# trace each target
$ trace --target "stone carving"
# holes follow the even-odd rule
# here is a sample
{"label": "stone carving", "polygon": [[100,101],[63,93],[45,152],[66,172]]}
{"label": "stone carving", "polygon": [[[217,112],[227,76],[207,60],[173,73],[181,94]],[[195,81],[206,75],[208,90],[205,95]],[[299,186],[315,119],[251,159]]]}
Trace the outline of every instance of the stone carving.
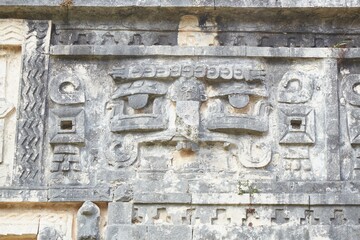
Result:
{"label": "stone carving", "polygon": [[38,235],[37,240],[50,240],[48,239],[55,240],[63,240],[63,238],[56,229],[48,227],[44,227],[46,228],[42,229]]}
{"label": "stone carving", "polygon": [[360,106],[360,75],[356,74],[349,74],[351,75],[347,75],[343,80],[343,91],[345,99],[352,105],[356,106]]}
{"label": "stone carving", "polygon": [[88,34],[80,33],[78,35],[77,33],[77,38],[74,42],[74,45],[86,45],[91,43],[90,38],[90,36]]}
{"label": "stone carving", "polygon": [[50,142],[53,146],[53,157],[50,170],[53,174],[53,180],[57,183],[64,183],[79,184],[81,181],[80,172],[83,170],[81,166],[81,156],[79,147],[85,142],[84,127],[85,126],[84,119],[84,111],[80,108],[74,108],[70,109],[54,109],[50,111]]}
{"label": "stone carving", "polygon": [[[315,48],[342,47],[355,48],[360,46],[360,39],[359,35],[356,31],[350,32],[342,31],[336,32],[332,30],[331,22],[321,30],[315,29],[310,33],[306,31],[302,31],[294,32],[295,26],[292,26],[291,31],[280,28],[275,29],[273,25],[269,24],[260,29],[255,22],[240,22],[234,26],[228,26],[232,30],[217,29],[222,24],[214,21],[211,17],[183,16],[181,24],[174,25],[170,28],[166,25],[167,21],[156,22],[156,26],[163,25],[159,28],[153,28],[151,34],[146,31],[141,31],[140,29],[132,30],[127,28],[123,29],[116,29],[117,23],[108,22],[105,30],[102,24],[92,24],[91,28],[87,25],[78,25],[76,29],[70,28],[64,23],[63,24],[57,23],[56,28],[52,35],[52,41],[54,45],[72,45],[79,42],[78,38],[78,34],[89,35],[80,43],[88,45],[104,45],[104,36],[109,34],[114,36],[115,42],[110,40],[111,45],[141,45],[148,46],[157,45],[208,46],[212,45],[229,46],[271,47],[276,48],[281,47],[304,48]],[[283,19],[274,20],[279,22],[278,26],[283,26],[288,23]],[[343,19],[344,25],[351,26],[352,22],[347,19]],[[244,24],[249,28],[257,30],[255,31],[247,31]],[[312,17],[311,23],[320,21],[320,19],[314,20]],[[123,24],[128,25],[123,21],[127,20],[122,19]],[[136,39],[139,35],[142,39]],[[307,26],[312,25],[309,21]],[[173,17],[178,21],[177,16]]]}
{"label": "stone carving", "polygon": [[115,141],[110,145],[109,151],[106,152],[106,156],[109,162],[109,164],[118,168],[125,167],[132,165],[136,160],[138,153],[138,147],[136,142],[134,142],[134,139],[132,135],[126,135],[126,136],[123,141],[119,142]]}
{"label": "stone carving", "polygon": [[51,125],[50,130],[50,143],[54,144],[59,143],[83,143],[85,140],[84,130],[85,122],[85,116],[84,112],[82,108],[68,108],[64,109],[52,109],[50,112],[50,121]]}
{"label": "stone carving", "polygon": [[225,224],[231,224],[231,218],[227,217],[226,210],[227,209],[217,209],[216,212],[216,217],[212,218],[211,219],[211,223],[212,225]]}
{"label": "stone carving", "polygon": [[262,222],[257,212],[254,208],[249,208],[247,209],[246,210],[246,218],[242,218],[242,225],[245,226],[252,227],[262,225]]}
{"label": "stone carving", "polygon": [[[312,145],[316,142],[315,111],[312,107],[305,105],[304,103],[310,104],[314,90],[314,85],[313,81],[314,77],[311,73],[306,73],[302,71],[289,71],[284,74],[278,86],[277,101],[284,104],[279,105],[279,122],[280,144],[285,145],[285,151],[283,155],[285,173],[283,176],[288,179],[294,178],[309,179],[313,178],[310,172],[312,168],[309,153],[309,147],[303,145]],[[294,38],[288,43],[292,42],[296,45],[298,41]]]}
{"label": "stone carving", "polygon": [[279,110],[279,125],[280,139],[280,143],[285,144],[311,144],[315,143],[315,112],[312,108],[304,106],[288,107],[283,106]]}
{"label": "stone carving", "polygon": [[266,72],[262,69],[253,69],[246,65],[228,64],[209,65],[207,64],[181,64],[165,65],[167,64],[159,65],[142,64],[140,65],[133,65],[126,67],[113,68],[113,71],[109,73],[115,81],[121,81],[125,79],[139,79],[143,78],[150,79],[154,78],[159,79],[166,78],[164,79],[184,77],[191,78],[191,77],[202,78],[206,77],[209,80],[215,80],[219,79],[230,80],[240,80],[253,81],[258,80],[263,81],[266,77]]}
{"label": "stone carving", "polygon": [[24,21],[22,20],[1,20],[0,23],[0,44],[3,45],[22,45],[24,41],[24,31],[25,33],[24,25]]}
{"label": "stone carving", "polygon": [[80,153],[78,147],[70,145],[56,145],[54,149],[54,155],[53,160],[51,166],[51,172],[60,172],[79,171],[81,170],[80,163]]}
{"label": "stone carving", "polygon": [[19,185],[30,185],[35,186],[41,184],[41,179],[40,175],[43,152],[44,129],[47,83],[48,55],[47,55],[50,37],[49,27],[51,24],[47,21],[28,21],[28,31],[24,45],[24,50],[26,54],[23,59],[23,64],[21,84],[20,104],[18,113],[18,137],[17,154],[16,159],[17,167],[16,171],[18,176],[15,181],[19,181]]}
{"label": "stone carving", "polygon": [[[111,130],[114,132],[119,132],[139,129],[150,131],[165,129],[167,125],[166,113],[166,109],[164,109],[164,98],[162,97],[166,92],[165,86],[161,83],[150,81],[149,82],[143,81],[137,81],[131,84],[123,84],[115,91],[112,97],[113,101],[110,107],[113,109],[113,113],[111,121]],[[152,98],[149,98],[150,94]]]}
{"label": "stone carving", "polygon": [[[30,229],[31,236],[46,239],[70,239],[78,237],[73,231],[79,230],[78,239],[303,239],[357,239],[359,235],[359,175],[360,163],[358,80],[359,68],[360,51],[349,47],[360,46],[359,22],[353,14],[357,10],[344,8],[355,4],[356,0],[326,1],[333,10],[319,10],[320,1],[225,1],[120,1],[63,1],[68,4],[59,14],[45,11],[58,3],[21,10],[23,4],[31,5],[29,0],[1,3],[0,16],[25,16],[54,17],[54,22],[45,26],[30,20],[30,29],[23,46],[23,74],[19,104],[0,95],[0,122],[15,116],[10,103],[20,112],[17,142],[19,155],[14,165],[18,175],[1,175],[0,180],[7,179],[0,192],[0,200],[10,202],[0,204],[0,236],[8,229]],[[110,214],[108,218],[100,219],[98,209],[85,206],[80,210],[78,227],[73,223],[79,202],[90,199]],[[29,210],[27,220],[16,208],[14,220],[9,220],[8,206],[19,206],[38,210],[34,214]],[[45,221],[39,216],[46,207],[54,208]],[[59,214],[67,214],[67,224],[60,227]],[[50,31],[53,36],[49,52],[47,46]],[[182,16],[186,12],[192,12],[200,16]],[[40,205],[31,202],[23,205],[23,201],[41,201]],[[22,42],[16,33],[12,41]],[[0,48],[1,57],[8,53]],[[238,186],[248,180],[246,187]],[[0,172],[7,162],[0,164]],[[301,10],[292,10],[291,5]],[[121,206],[116,210],[111,205]]]}
{"label": "stone carving", "polygon": [[77,239],[80,240],[96,240],[100,239],[99,230],[100,209],[93,203],[89,201],[86,201],[79,210],[77,214]]}
{"label": "stone carving", "polygon": [[311,77],[302,72],[298,71],[292,71],[286,73],[283,77],[279,84],[278,95],[278,101],[285,103],[304,103],[310,100],[312,96],[313,92],[313,82]]}
{"label": "stone carving", "polygon": [[138,31],[134,35],[134,31],[129,31],[110,29],[98,29],[94,26],[91,27],[91,29],[70,29],[65,26],[56,23],[54,30],[52,34],[52,43],[55,45],[104,45],[108,46],[123,45],[141,46],[166,45],[177,45],[177,32],[172,31],[168,32],[158,31],[153,31],[150,33],[147,31]]}
{"label": "stone carving", "polygon": [[74,75],[69,76],[59,75],[50,81],[49,86],[49,93],[51,100],[58,104],[61,104],[66,105],[71,104],[84,103],[85,101],[85,95],[84,90],[79,79]]}
{"label": "stone carving", "polygon": [[267,166],[270,162],[272,158],[272,148],[270,144],[268,142],[260,140],[255,140],[255,139],[249,143],[239,143],[239,150],[238,157],[242,165],[249,168],[259,168]]}
{"label": "stone carving", "polygon": [[[220,141],[238,148],[237,158],[246,167],[260,168],[265,166],[271,161],[272,151],[264,142],[258,139],[253,139],[251,143],[241,143],[233,137],[225,137],[217,132],[237,134],[262,134],[268,132],[268,117],[270,110],[270,105],[267,101],[268,93],[265,80],[266,74],[264,69],[253,69],[244,64],[234,65],[219,64],[215,65],[178,63],[167,65],[158,65],[134,64],[114,69],[110,74],[115,81],[116,87],[107,108],[112,110],[110,124],[113,134],[109,143],[110,147],[106,154],[109,164],[118,168],[132,165],[137,160],[139,144],[153,141],[162,142],[175,142],[176,151],[198,152],[200,142],[211,142]],[[170,118],[170,105],[174,106],[174,119]],[[140,135],[136,133],[141,130],[148,131],[148,135]],[[119,137],[115,134],[124,134],[121,141],[115,140]],[[207,103],[206,111],[201,111],[203,103]]]}
{"label": "stone carving", "polygon": [[[359,126],[360,120],[360,74],[346,74],[343,79],[342,85],[342,89],[343,97],[341,100],[342,105],[344,105],[346,110],[345,114],[347,123],[347,131],[349,140],[352,147],[353,155],[353,169],[358,170],[359,168],[359,160],[358,155],[359,157],[358,151],[359,152],[358,146],[360,143],[360,130]],[[358,175],[355,171],[354,176]]]}
{"label": "stone carving", "polygon": [[119,42],[115,40],[114,35],[109,32],[107,32],[102,36],[103,40],[101,43],[101,45],[117,45],[118,43]]}
{"label": "stone carving", "polygon": [[305,146],[288,146],[283,154],[285,161],[285,170],[292,171],[290,172],[303,171],[307,172],[311,171],[311,164],[309,154],[309,147]]}
{"label": "stone carving", "polygon": [[348,119],[347,117],[348,122],[348,126],[349,126],[348,130],[351,144],[355,145],[359,145],[360,143],[360,125],[359,127],[360,119],[360,109],[355,108],[355,109],[350,110],[348,113]]}
{"label": "stone carving", "polygon": [[142,40],[142,36],[139,34],[134,34],[132,37],[132,38],[129,43],[129,45],[143,45]]}
{"label": "stone carving", "polygon": [[171,100],[176,102],[176,133],[187,140],[197,142],[198,138],[200,121],[200,117],[199,113],[201,102],[207,101],[207,98],[204,85],[200,82],[193,79],[187,79],[181,78],[173,84],[170,91]]}
{"label": "stone carving", "polygon": [[168,224],[172,224],[172,220],[171,217],[167,212],[166,208],[157,208],[156,212],[156,216],[153,217],[153,220],[154,224],[162,224],[166,223]]}
{"label": "stone carving", "polygon": [[347,220],[344,215],[343,210],[335,209],[334,212],[334,217],[330,218],[330,221],[332,225],[343,225]]}
{"label": "stone carving", "polygon": [[289,218],[286,212],[286,210],[282,209],[275,209],[275,216],[271,218],[271,222],[277,224],[283,224],[289,222]]}
{"label": "stone carving", "polygon": [[[49,93],[51,100],[55,103],[55,107],[50,110],[49,115],[49,134],[50,142],[53,147],[53,157],[50,170],[54,182],[59,183],[63,183],[80,184],[81,180],[80,174],[82,170],[81,157],[81,152],[80,147],[84,146],[85,140],[85,118],[84,107],[85,97],[84,88],[79,78],[74,74],[70,75],[72,76],[60,75],[50,80],[50,84]],[[71,106],[75,104],[77,106]]]}
{"label": "stone carving", "polygon": [[315,217],[314,212],[313,210],[305,210],[305,216],[304,218],[300,218],[300,224],[307,224],[314,225],[318,225],[320,221],[318,217]]}
{"label": "stone carving", "polygon": [[[235,237],[244,236],[240,233],[250,230],[253,234],[262,229],[268,229],[270,234],[280,227],[282,229],[294,224],[296,228],[301,228],[302,235],[304,226],[311,226],[318,230],[318,224],[322,228],[333,225],[339,227],[352,221],[354,225],[358,224],[358,214],[352,214],[348,211],[327,206],[312,206],[311,211],[306,207],[300,208],[297,206],[288,206],[285,208],[279,208],[279,206],[254,206],[254,208],[243,206],[222,206],[210,204],[208,205],[190,205],[154,204],[137,204],[133,206],[132,203],[111,203],[109,207],[107,237],[112,240],[115,235],[119,239],[139,239],[135,236],[152,236],[154,228],[159,228],[164,231],[166,226],[173,231],[179,227],[183,227],[183,235],[189,231],[197,234],[197,239],[208,239],[214,236],[209,233],[216,231],[216,236],[223,236],[229,238],[228,232],[233,232]],[[203,233],[198,232],[199,228],[206,229]],[[274,234],[279,237],[283,235]]]}
{"label": "stone carving", "polygon": [[[225,114],[223,105],[219,101],[218,104],[217,109],[212,111],[209,115],[210,115],[208,122],[206,123],[206,127],[211,130],[216,131],[233,131],[263,133],[268,131],[268,115],[270,111],[269,103],[264,102],[260,101],[255,105],[254,109],[255,115],[242,115],[244,116]],[[243,104],[238,101],[237,104]]]}

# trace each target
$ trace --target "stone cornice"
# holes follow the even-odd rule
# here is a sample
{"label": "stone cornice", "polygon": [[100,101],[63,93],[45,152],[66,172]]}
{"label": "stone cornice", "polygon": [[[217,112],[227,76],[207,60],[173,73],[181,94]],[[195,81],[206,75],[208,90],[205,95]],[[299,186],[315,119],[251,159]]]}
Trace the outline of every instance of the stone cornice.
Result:
{"label": "stone cornice", "polygon": [[9,6],[32,7],[54,7],[62,5],[70,5],[76,7],[155,7],[192,7],[199,8],[203,7],[216,8],[272,8],[337,8],[360,7],[360,0],[316,0],[312,1],[302,0],[260,0],[256,1],[250,0],[200,0],[196,1],[192,0],[136,0],[113,0],[109,1],[89,0],[75,0],[71,1],[59,0],[54,1],[52,0],[39,0],[35,1],[29,0],[0,0],[0,6]]}

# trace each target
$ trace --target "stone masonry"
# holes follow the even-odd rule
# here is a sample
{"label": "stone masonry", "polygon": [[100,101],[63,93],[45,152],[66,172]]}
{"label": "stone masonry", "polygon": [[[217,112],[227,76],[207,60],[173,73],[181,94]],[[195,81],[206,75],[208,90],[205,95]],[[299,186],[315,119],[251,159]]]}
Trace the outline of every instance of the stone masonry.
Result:
{"label": "stone masonry", "polygon": [[110,0],[58,0],[54,1],[0,0],[0,240],[28,239],[47,240],[142,240],[313,239],[360,239],[360,0],[266,0],[262,1],[232,0]]}

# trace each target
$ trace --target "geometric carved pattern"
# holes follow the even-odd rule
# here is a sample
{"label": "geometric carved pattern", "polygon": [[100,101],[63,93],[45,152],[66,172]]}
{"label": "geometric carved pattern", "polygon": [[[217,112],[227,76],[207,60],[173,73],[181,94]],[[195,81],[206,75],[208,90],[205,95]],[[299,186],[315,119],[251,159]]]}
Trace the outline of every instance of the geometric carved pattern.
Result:
{"label": "geometric carved pattern", "polygon": [[313,144],[315,141],[315,113],[313,109],[309,107],[303,106],[294,106],[292,107],[281,107],[279,111],[279,123],[280,139],[280,143],[287,144]]}
{"label": "geometric carved pattern", "polygon": [[24,45],[26,54],[23,60],[23,65],[21,83],[21,90],[19,111],[17,148],[17,167],[16,172],[17,172],[19,184],[24,185],[38,185],[41,181],[39,171],[41,171],[41,161],[43,153],[44,128],[45,122],[46,91],[47,89],[47,76],[48,56],[44,53],[48,52],[49,28],[51,24],[47,21],[28,21],[28,31]]}
{"label": "geometric carved pattern", "polygon": [[81,143],[85,141],[84,130],[84,111],[80,108],[69,108],[65,110],[61,109],[52,109],[50,112],[51,127],[50,128],[50,143]]}
{"label": "geometric carved pattern", "polygon": [[8,21],[3,19],[0,23],[0,44],[3,45],[22,45],[23,41],[24,41],[24,37],[23,20],[12,20]]}

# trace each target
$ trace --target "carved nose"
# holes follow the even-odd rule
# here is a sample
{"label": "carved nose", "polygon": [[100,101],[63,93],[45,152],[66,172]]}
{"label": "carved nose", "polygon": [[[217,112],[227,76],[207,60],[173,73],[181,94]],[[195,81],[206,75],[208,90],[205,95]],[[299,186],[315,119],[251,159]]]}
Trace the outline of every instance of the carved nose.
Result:
{"label": "carved nose", "polygon": [[193,142],[197,142],[198,138],[199,129],[200,121],[200,112],[199,114],[200,106],[200,102],[198,101],[180,101],[176,102],[176,129],[178,134]]}
{"label": "carved nose", "polygon": [[[175,122],[176,128],[176,134],[182,138],[184,138],[188,141],[196,143],[198,139],[200,124],[200,108],[201,102],[206,101],[207,97],[206,98],[205,87],[203,83],[193,78],[189,79],[181,78],[173,84],[171,88],[171,98],[176,104],[176,118]],[[184,139],[180,140],[183,141]]]}

